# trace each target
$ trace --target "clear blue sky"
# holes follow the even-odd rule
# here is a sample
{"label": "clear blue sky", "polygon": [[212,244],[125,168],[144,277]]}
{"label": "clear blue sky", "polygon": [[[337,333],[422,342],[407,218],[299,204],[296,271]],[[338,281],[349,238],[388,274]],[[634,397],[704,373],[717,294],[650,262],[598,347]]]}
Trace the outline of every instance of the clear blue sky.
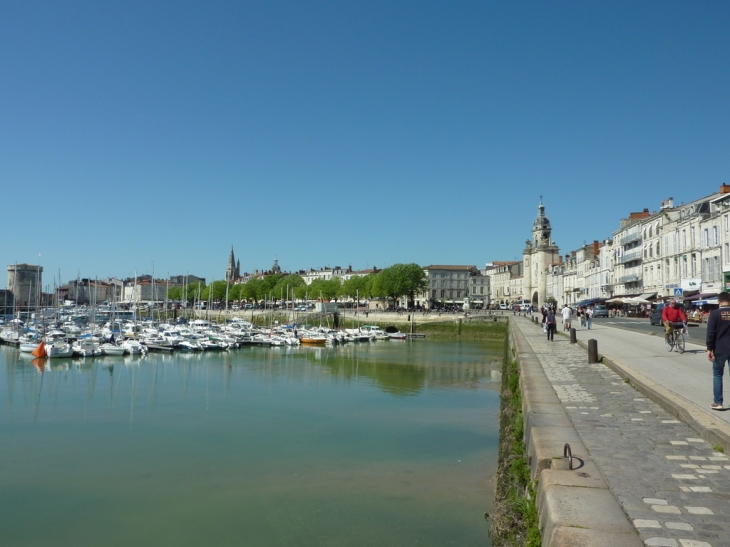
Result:
{"label": "clear blue sky", "polygon": [[519,258],[542,196],[562,253],[610,235],[630,210],[658,209],[662,199],[673,196],[678,204],[711,193],[730,177],[730,2],[416,2],[241,2],[99,2],[0,2],[0,200],[3,222],[0,261],[41,263],[46,286],[61,269],[61,278],[121,276],[154,271],[157,276],[188,273],[221,279],[232,244],[244,270],[269,268],[276,256],[284,270],[325,266],[381,267],[397,262],[477,264]]}

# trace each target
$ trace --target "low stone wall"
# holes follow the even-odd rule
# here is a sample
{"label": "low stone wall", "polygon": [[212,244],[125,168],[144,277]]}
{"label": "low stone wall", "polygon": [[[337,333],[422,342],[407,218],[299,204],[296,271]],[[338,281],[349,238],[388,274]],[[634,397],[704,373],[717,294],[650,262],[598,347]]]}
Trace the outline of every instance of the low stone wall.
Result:
{"label": "low stone wall", "polygon": [[[518,363],[524,425],[524,440],[531,476],[538,484],[536,500],[543,547],[583,546],[608,547],[642,547],[642,543],[597,466],[592,460],[545,374],[539,361],[519,329],[510,323],[509,334],[510,348]],[[563,456],[566,442],[570,445],[573,458],[573,470],[568,469],[568,461]]]}

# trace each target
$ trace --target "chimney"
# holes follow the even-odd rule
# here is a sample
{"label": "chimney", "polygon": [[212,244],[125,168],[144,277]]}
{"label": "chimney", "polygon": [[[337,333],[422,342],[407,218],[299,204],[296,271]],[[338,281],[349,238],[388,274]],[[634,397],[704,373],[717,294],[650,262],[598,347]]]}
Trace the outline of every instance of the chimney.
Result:
{"label": "chimney", "polygon": [[[673,208],[674,206],[673,199],[674,198],[670,197],[665,200],[663,200],[661,206],[660,210],[669,209]],[[730,191],[730,186],[729,189]]]}
{"label": "chimney", "polygon": [[598,256],[600,251],[599,242],[596,240],[594,240],[593,245],[593,254],[594,256]]}
{"label": "chimney", "polygon": [[726,194],[730,193],[730,185],[723,183],[720,187],[720,193],[722,194]]}

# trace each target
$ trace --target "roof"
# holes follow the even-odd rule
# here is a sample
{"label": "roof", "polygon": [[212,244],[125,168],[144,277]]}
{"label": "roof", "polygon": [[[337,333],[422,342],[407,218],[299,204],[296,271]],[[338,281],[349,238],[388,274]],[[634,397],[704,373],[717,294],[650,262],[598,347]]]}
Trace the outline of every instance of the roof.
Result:
{"label": "roof", "polygon": [[428,270],[432,269],[435,270],[466,270],[477,269],[475,265],[430,265],[423,268],[423,269]]}

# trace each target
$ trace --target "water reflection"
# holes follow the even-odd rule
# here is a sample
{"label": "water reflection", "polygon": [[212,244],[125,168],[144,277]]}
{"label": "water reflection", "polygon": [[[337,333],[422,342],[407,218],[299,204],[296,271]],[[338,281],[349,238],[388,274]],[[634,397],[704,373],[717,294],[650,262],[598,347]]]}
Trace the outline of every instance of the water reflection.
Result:
{"label": "water reflection", "polygon": [[[0,536],[11,545],[135,544],[140,545],[283,545],[397,545],[488,544],[484,511],[491,511],[488,479],[496,463],[498,394],[501,348],[475,344],[422,342],[410,344],[364,344],[333,348],[245,348],[232,352],[50,360],[27,359],[13,348],[0,348],[0,457],[5,464],[0,470]],[[30,517],[36,510],[53,517],[46,527],[38,527]]]}

